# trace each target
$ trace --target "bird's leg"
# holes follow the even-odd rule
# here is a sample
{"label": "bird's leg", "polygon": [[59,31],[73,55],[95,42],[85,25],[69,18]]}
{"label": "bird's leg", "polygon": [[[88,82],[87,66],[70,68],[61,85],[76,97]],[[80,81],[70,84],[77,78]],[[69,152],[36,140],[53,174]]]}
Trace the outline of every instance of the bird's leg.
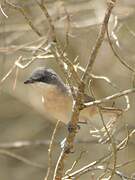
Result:
{"label": "bird's leg", "polygon": [[77,128],[75,127],[69,122],[68,125],[68,130],[69,132],[76,131],[78,130],[76,129],[80,129],[80,126],[79,128],[77,124]]}

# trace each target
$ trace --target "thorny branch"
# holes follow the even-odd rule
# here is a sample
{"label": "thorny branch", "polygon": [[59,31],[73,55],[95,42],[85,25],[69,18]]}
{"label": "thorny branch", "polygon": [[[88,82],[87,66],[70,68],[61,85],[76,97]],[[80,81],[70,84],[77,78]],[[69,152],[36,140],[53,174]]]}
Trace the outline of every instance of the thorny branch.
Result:
{"label": "thorny branch", "polygon": [[108,24],[109,18],[111,14],[111,12],[114,6],[115,0],[114,1],[110,1],[108,4],[108,6],[103,23],[101,27],[101,30],[98,37],[95,45],[91,53],[86,69],[85,73],[83,74],[82,81],[78,87],[77,97],[74,103],[73,107],[73,111],[70,123],[72,128],[72,131],[69,131],[69,133],[66,139],[65,147],[64,148],[61,153],[57,163],[56,169],[55,170],[54,179],[58,180],[62,179],[64,168],[64,162],[65,160],[68,156],[70,152],[73,147],[74,141],[76,134],[77,127],[77,123],[79,119],[79,114],[82,107],[81,101],[82,103],[82,97],[79,95],[84,93],[84,85],[85,81],[87,83],[89,78],[89,74],[91,71],[97,55],[99,49],[103,41],[106,30],[106,25]]}

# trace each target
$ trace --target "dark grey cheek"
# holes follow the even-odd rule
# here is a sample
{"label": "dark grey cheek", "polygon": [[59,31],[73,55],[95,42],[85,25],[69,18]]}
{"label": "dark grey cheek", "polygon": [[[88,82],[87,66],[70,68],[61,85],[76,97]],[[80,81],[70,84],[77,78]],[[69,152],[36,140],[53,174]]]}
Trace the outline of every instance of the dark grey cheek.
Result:
{"label": "dark grey cheek", "polygon": [[54,84],[54,80],[49,77],[48,78],[42,79],[42,82],[49,84]]}

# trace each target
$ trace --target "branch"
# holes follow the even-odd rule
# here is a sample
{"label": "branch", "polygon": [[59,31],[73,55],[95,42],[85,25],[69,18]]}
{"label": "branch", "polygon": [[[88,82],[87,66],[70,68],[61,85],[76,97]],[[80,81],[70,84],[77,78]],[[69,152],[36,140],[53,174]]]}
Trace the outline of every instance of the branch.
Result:
{"label": "branch", "polygon": [[33,162],[22,156],[16,154],[7,150],[1,149],[0,150],[0,154],[8,156],[18,160],[28,165],[43,169],[44,169],[44,166],[35,162]]}
{"label": "branch", "polygon": [[135,92],[135,88],[131,88],[133,89],[128,89],[114,94],[110,96],[108,96],[104,98],[97,100],[96,100],[92,102],[84,103],[84,108],[90,107],[91,106],[96,105],[107,102],[114,99],[119,98],[119,97],[127,95]]}
{"label": "branch", "polygon": [[[98,114],[100,115],[100,118],[102,122],[104,128],[111,144],[113,157],[113,169],[112,169],[110,177],[109,176],[108,180],[112,179],[115,173],[116,164],[117,158],[116,144],[114,140],[113,135],[112,137],[107,126],[104,120],[104,119],[101,109],[99,105],[96,105],[98,110]],[[95,99],[94,93],[92,87],[93,86],[90,86],[90,90],[93,97]],[[104,176],[106,174],[106,170],[103,175],[101,176]],[[98,178],[101,179],[101,178],[102,177]]]}
{"label": "branch", "polygon": [[0,85],[9,77],[16,67],[17,65],[16,64],[20,63],[20,62],[22,58],[22,56],[20,56],[14,63],[13,65],[7,73],[0,81]]}
{"label": "branch", "polygon": [[[117,85],[112,82],[108,77],[104,76],[100,76],[93,74],[89,74],[89,76],[93,79],[97,79],[106,81],[110,86],[117,90],[121,91],[121,89],[117,87]],[[125,112],[128,111],[130,109],[130,105],[129,98],[126,94],[124,97],[125,97],[126,103],[126,108],[124,108],[121,110]],[[83,72],[85,72],[85,69],[80,66],[77,65],[77,68]]]}
{"label": "branch", "polygon": [[107,5],[108,5],[105,15],[100,31],[94,47],[93,48],[88,61],[88,64],[87,64],[85,73],[84,73],[82,78],[83,82],[86,82],[86,85],[89,79],[89,74],[91,73],[96,57],[101,46],[104,39],[104,37],[106,32],[106,28],[108,24],[111,13],[114,6],[116,2],[116,0],[110,0]]}
{"label": "branch", "polygon": [[20,11],[21,13],[24,17],[26,21],[32,29],[37,35],[41,37],[42,35],[37,28],[37,26],[36,28],[32,21],[28,16],[22,7],[16,5],[11,3],[6,0],[5,2],[9,7],[14,9]]}
{"label": "branch", "polygon": [[[89,164],[74,172],[69,174],[61,179],[64,180],[70,178],[77,178],[89,172],[89,170],[90,172],[92,168],[102,162],[104,162],[108,160],[108,159],[112,157],[113,153],[111,153],[113,152],[109,153],[97,160],[91,163],[89,163]],[[126,143],[127,145],[127,140],[132,137],[135,133],[135,130],[134,130],[130,132],[128,136],[117,145],[117,151],[119,151],[123,149],[123,145],[125,146]],[[119,169],[119,166],[118,167]]]}
{"label": "branch", "polygon": [[135,72],[135,71],[126,61],[126,60],[117,53],[114,47],[109,34],[108,26],[106,26],[107,34],[108,41],[111,48],[114,54],[120,62],[122,64],[128,69],[132,72]]}
{"label": "branch", "polygon": [[[50,49],[56,60],[59,65],[63,71],[63,72],[66,76],[68,80],[68,71],[70,71],[74,79],[77,83],[78,84],[82,83],[81,82],[79,77],[72,63],[68,58],[66,55],[64,55],[63,51],[56,37],[55,27],[54,26],[50,15],[49,14],[47,9],[44,3],[40,3],[37,1],[36,1],[39,6],[42,10],[48,22],[50,31],[51,38],[52,40],[51,47]],[[68,69],[67,67],[68,65]],[[70,85],[70,82],[69,83]]]}
{"label": "branch", "polygon": [[74,145],[74,140],[77,132],[77,125],[79,118],[80,111],[82,108],[82,96],[84,93],[85,85],[84,87],[84,83],[88,82],[89,77],[89,73],[91,72],[93,64],[94,64],[97,54],[101,45],[103,41],[106,29],[106,26],[109,20],[111,13],[112,10],[114,6],[114,4],[116,0],[113,0],[108,3],[108,7],[104,18],[103,23],[101,27],[101,30],[97,39],[96,44],[91,53],[87,67],[85,72],[83,75],[82,80],[78,87],[77,97],[75,101],[73,103],[73,107],[71,120],[69,126],[70,124],[70,130],[68,136],[67,136],[64,148],[61,153],[58,160],[55,171],[54,175],[54,179],[57,180],[61,180],[63,175],[64,169],[64,162],[65,160],[68,156],[72,149]]}
{"label": "branch", "polygon": [[46,175],[44,179],[44,180],[48,180],[49,178],[50,173],[52,164],[52,150],[54,142],[54,140],[58,126],[60,122],[59,120],[58,120],[55,126],[51,139],[49,146],[48,153],[49,158],[48,159],[48,167]]}
{"label": "branch", "polygon": [[5,13],[3,9],[1,3],[0,5],[0,10],[5,17],[8,18],[7,14]]}

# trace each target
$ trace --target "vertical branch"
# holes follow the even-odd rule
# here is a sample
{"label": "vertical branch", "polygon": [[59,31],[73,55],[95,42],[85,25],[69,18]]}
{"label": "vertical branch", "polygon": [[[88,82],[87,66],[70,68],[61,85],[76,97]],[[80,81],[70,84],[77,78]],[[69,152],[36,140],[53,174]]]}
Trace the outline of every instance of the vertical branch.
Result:
{"label": "vertical branch", "polygon": [[44,179],[44,180],[48,180],[49,178],[50,173],[52,165],[52,152],[53,144],[55,136],[58,126],[60,122],[59,120],[58,120],[55,126],[51,139],[48,150],[48,167],[46,175]]}
{"label": "vertical branch", "polygon": [[56,42],[55,29],[51,18],[48,12],[46,7],[43,2],[41,4],[36,0],[37,3],[40,7],[44,13],[48,21],[48,25],[49,23],[51,37],[53,42]]}
{"label": "vertical branch", "polygon": [[66,139],[66,142],[64,148],[61,153],[55,170],[54,179],[59,180],[61,180],[63,175],[64,169],[64,161],[68,156],[73,146],[75,137],[76,136],[77,124],[79,118],[79,114],[82,107],[81,101],[82,99],[83,98],[79,95],[84,93],[85,85],[84,87],[84,82],[88,82],[89,76],[89,74],[91,71],[96,58],[97,54],[102,43],[105,35],[106,29],[106,25],[107,25],[113,8],[116,1],[117,0],[113,0],[108,3],[108,7],[102,24],[100,32],[96,42],[95,46],[92,51],[90,56],[89,61],[87,65],[85,73],[83,75],[81,83],[78,88],[77,97],[75,103],[74,101],[73,111],[70,123],[72,131],[69,131],[69,133]]}
{"label": "vertical branch", "polygon": [[87,66],[86,65],[86,70],[83,75],[82,80],[87,83],[89,78],[89,74],[91,73],[96,57],[101,46],[104,39],[104,38],[106,31],[106,27],[109,21],[109,19],[111,15],[112,10],[116,2],[116,0],[111,0],[107,3],[108,7],[106,11],[105,15],[100,31],[94,47],[93,48],[90,55]]}

